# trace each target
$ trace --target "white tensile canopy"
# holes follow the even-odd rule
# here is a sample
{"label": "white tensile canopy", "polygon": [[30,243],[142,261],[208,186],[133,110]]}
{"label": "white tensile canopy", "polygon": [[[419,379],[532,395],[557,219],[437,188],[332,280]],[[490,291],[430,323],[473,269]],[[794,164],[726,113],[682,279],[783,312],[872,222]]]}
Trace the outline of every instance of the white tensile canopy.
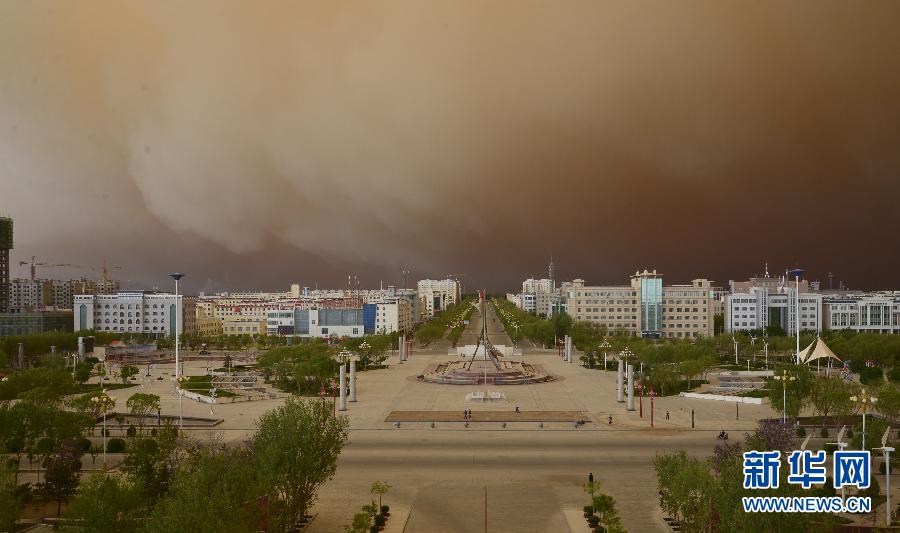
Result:
{"label": "white tensile canopy", "polygon": [[800,352],[799,357],[801,363],[808,364],[819,359],[833,359],[838,362],[841,362],[840,358],[833,353],[833,352],[819,336],[812,343]]}

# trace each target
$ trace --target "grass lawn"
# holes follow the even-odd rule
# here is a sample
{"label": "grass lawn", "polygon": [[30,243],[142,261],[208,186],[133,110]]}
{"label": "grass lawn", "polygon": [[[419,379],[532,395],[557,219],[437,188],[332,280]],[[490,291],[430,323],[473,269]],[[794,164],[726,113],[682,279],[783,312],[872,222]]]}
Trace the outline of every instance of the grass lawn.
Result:
{"label": "grass lawn", "polygon": [[[212,381],[212,376],[191,376],[184,387],[187,390],[200,394],[207,395],[211,395],[211,390],[213,386]],[[234,393],[217,387],[216,394],[217,397],[233,397],[238,395]]]}

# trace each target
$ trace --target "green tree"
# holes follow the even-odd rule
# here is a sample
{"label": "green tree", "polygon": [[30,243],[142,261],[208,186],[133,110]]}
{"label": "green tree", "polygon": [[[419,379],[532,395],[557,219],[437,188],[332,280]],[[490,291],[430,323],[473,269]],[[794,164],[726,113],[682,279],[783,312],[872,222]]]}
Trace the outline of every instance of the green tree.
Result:
{"label": "green tree", "polygon": [[378,508],[380,509],[382,506],[382,499],[383,495],[387,493],[392,488],[390,484],[384,482],[374,481],[370,489],[371,494],[378,497]]}
{"label": "green tree", "polygon": [[74,533],[104,533],[112,531],[127,533],[139,531],[144,519],[144,498],[138,486],[119,475],[95,473],[82,483],[65,513],[66,518],[71,521],[62,531]]}
{"label": "green tree", "polygon": [[138,375],[139,371],[138,367],[131,365],[125,365],[120,368],[118,373],[121,380],[123,384],[127,384],[128,380],[132,377]]}
{"label": "green tree", "polygon": [[851,412],[854,403],[849,399],[854,392],[851,386],[838,377],[817,378],[810,389],[809,401],[817,415],[822,416],[822,427],[827,427],[829,416]]}
{"label": "green tree", "polygon": [[134,439],[128,449],[122,465],[122,469],[136,485],[140,486],[149,506],[155,504],[161,496],[165,494],[178,465],[183,458],[183,452],[179,444],[177,428],[168,422],[158,430],[156,438],[138,438]]}
{"label": "green tree", "polygon": [[130,413],[138,418],[139,431],[143,432],[144,420],[147,415],[160,409],[160,398],[158,395],[146,393],[136,393],[129,397],[125,403]]}
{"label": "green tree", "polygon": [[283,406],[267,412],[257,422],[257,431],[251,439],[255,462],[264,482],[269,500],[278,511],[278,523],[283,525],[292,522],[294,518],[306,512],[314,500],[318,487],[334,475],[337,459],[343,447],[348,441],[348,420],[345,416],[334,417],[328,407],[315,400],[304,400],[289,398]]}
{"label": "green tree", "polygon": [[0,463],[0,531],[14,531],[16,521],[21,510],[21,504],[16,494],[17,480],[16,472],[4,459]]}
{"label": "green tree", "polygon": [[363,512],[354,514],[351,524],[344,527],[345,533],[369,533],[372,526],[372,515],[366,512]]}
{"label": "green tree", "polygon": [[144,531],[151,533],[178,533],[189,531],[200,533],[217,533],[223,531],[240,531],[277,530],[266,526],[264,515],[266,504],[261,498],[262,492],[259,481],[259,474],[253,462],[253,454],[247,449],[209,448],[197,447],[189,452],[189,456],[181,465],[173,479],[169,489],[156,506]]}
{"label": "green tree", "polygon": [[85,362],[83,363],[78,363],[75,368],[73,373],[74,377],[74,381],[78,384],[80,390],[83,385],[86,382],[90,379],[93,366],[92,364]]}
{"label": "green tree", "polygon": [[900,387],[894,383],[889,383],[876,390],[875,394],[878,399],[877,406],[877,410],[892,421],[896,421],[900,415]]}
{"label": "green tree", "polygon": [[81,461],[82,452],[81,443],[76,439],[68,439],[60,443],[58,450],[55,454],[48,456],[44,462],[45,471],[43,488],[46,494],[57,501],[57,516],[60,515],[62,502],[74,494],[79,482],[79,474],[82,466]]}

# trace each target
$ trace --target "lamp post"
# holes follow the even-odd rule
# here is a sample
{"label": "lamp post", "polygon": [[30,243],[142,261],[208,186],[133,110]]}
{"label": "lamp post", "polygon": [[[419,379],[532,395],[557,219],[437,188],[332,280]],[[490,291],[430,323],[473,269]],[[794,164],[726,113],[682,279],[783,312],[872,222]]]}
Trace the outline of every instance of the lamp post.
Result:
{"label": "lamp post", "polygon": [[654,427],[654,401],[655,393],[652,387],[651,387],[648,395],[649,395],[651,403],[651,428]]}
{"label": "lamp post", "polygon": [[735,365],[739,365],[738,356],[738,343],[736,339],[737,338],[733,336],[734,351],[735,357]]}
{"label": "lamp post", "polygon": [[608,341],[609,340],[604,339],[602,343],[597,347],[602,350],[603,350],[604,356],[604,371],[606,370],[607,360],[607,352],[611,347],[611,346]]}
{"label": "lamp post", "polygon": [[175,351],[175,356],[176,378],[180,376],[179,357],[179,328],[178,324],[179,300],[179,292],[178,287],[179,281],[185,274],[175,272],[168,275],[175,281],[175,315],[174,319]]}
{"label": "lamp post", "polygon": [[866,436],[866,417],[867,411],[877,403],[878,399],[864,389],[862,389],[859,395],[850,396],[850,400],[858,404],[862,414],[862,432],[861,441],[862,445],[861,449],[866,450],[865,442]]}
{"label": "lamp post", "polygon": [[109,409],[115,405],[115,399],[111,397],[107,394],[104,388],[100,393],[90,398],[96,404],[103,417],[103,426],[102,430],[103,434],[103,470],[107,471],[107,444],[106,415]]}
{"label": "lamp post", "polygon": [[890,453],[896,450],[894,448],[887,445],[887,440],[890,434],[890,427],[888,427],[885,432],[882,438],[882,446],[876,449],[880,450],[883,452],[886,470],[885,475],[886,491],[885,489],[886,500],[885,504],[886,516],[886,527],[891,525],[890,489]]}
{"label": "lamp post", "polygon": [[784,373],[780,375],[773,376],[773,379],[777,380],[782,382],[783,388],[783,424],[786,424],[786,389],[789,383],[793,382],[797,379],[795,375],[790,374],[785,370]]}
{"label": "lamp post", "polygon": [[187,376],[181,375],[174,378],[177,384],[177,389],[179,397],[179,429],[183,429],[183,401],[184,391],[183,389],[184,385],[189,379]]}
{"label": "lamp post", "polygon": [[644,388],[644,384],[639,382],[637,385],[637,387],[640,393],[639,406],[639,417],[642,418],[642,403]]}
{"label": "lamp post", "polygon": [[800,312],[799,283],[799,279],[805,270],[802,269],[794,269],[789,272],[789,276],[794,276],[796,280],[795,293],[795,310],[794,317],[796,336],[796,349],[795,356],[797,364],[801,363],[800,358]]}
{"label": "lamp post", "polygon": [[763,339],[764,344],[765,358],[765,366],[767,370],[768,368],[768,344],[767,339]]}
{"label": "lamp post", "polygon": [[[365,357],[364,370],[367,370],[369,355],[368,351],[371,346],[369,345],[367,341],[363,341],[359,346],[360,350]],[[349,351],[343,356],[349,358]],[[343,365],[343,360],[342,363]]]}

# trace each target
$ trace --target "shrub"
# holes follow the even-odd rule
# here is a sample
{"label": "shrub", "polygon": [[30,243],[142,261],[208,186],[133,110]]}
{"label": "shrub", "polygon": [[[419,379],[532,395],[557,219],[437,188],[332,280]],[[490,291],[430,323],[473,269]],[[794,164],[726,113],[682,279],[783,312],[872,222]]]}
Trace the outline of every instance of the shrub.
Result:
{"label": "shrub", "polygon": [[132,437],[136,436],[137,432],[137,428],[133,425],[129,425],[126,432],[127,436]]}
{"label": "shrub", "polygon": [[79,441],[80,448],[82,452],[88,452],[91,448],[92,444],[90,440],[86,438],[81,438]]}
{"label": "shrub", "polygon": [[586,518],[592,515],[594,511],[592,506],[591,505],[587,505],[583,507],[584,514]]}
{"label": "shrub", "polygon": [[7,452],[12,453],[19,453],[23,451],[24,447],[24,443],[22,439],[15,437],[7,439],[4,445]]}
{"label": "shrub", "polygon": [[805,437],[807,432],[806,431],[802,426],[798,426],[796,432],[796,433],[799,438],[803,438]]}
{"label": "shrub", "polygon": [[600,518],[596,515],[591,515],[587,520],[590,527],[595,528],[600,522]]}
{"label": "shrub", "polygon": [[828,429],[824,427],[823,427],[820,432],[820,437],[825,438],[827,438],[829,435]]}
{"label": "shrub", "polygon": [[107,453],[121,453],[125,451],[126,445],[125,441],[120,438],[113,438],[108,441],[107,446]]}
{"label": "shrub", "polygon": [[374,517],[374,522],[376,526],[384,526],[386,523],[386,519],[384,515],[380,514],[379,514]]}
{"label": "shrub", "polygon": [[823,447],[824,452],[825,451],[829,454],[833,454],[837,449],[837,444],[835,443],[825,443]]}
{"label": "shrub", "polygon": [[382,505],[380,508],[382,514],[387,515],[389,514],[390,508],[388,505]]}
{"label": "shrub", "polygon": [[372,525],[370,528],[370,533],[379,533],[380,531],[380,530],[379,526],[375,525]]}

